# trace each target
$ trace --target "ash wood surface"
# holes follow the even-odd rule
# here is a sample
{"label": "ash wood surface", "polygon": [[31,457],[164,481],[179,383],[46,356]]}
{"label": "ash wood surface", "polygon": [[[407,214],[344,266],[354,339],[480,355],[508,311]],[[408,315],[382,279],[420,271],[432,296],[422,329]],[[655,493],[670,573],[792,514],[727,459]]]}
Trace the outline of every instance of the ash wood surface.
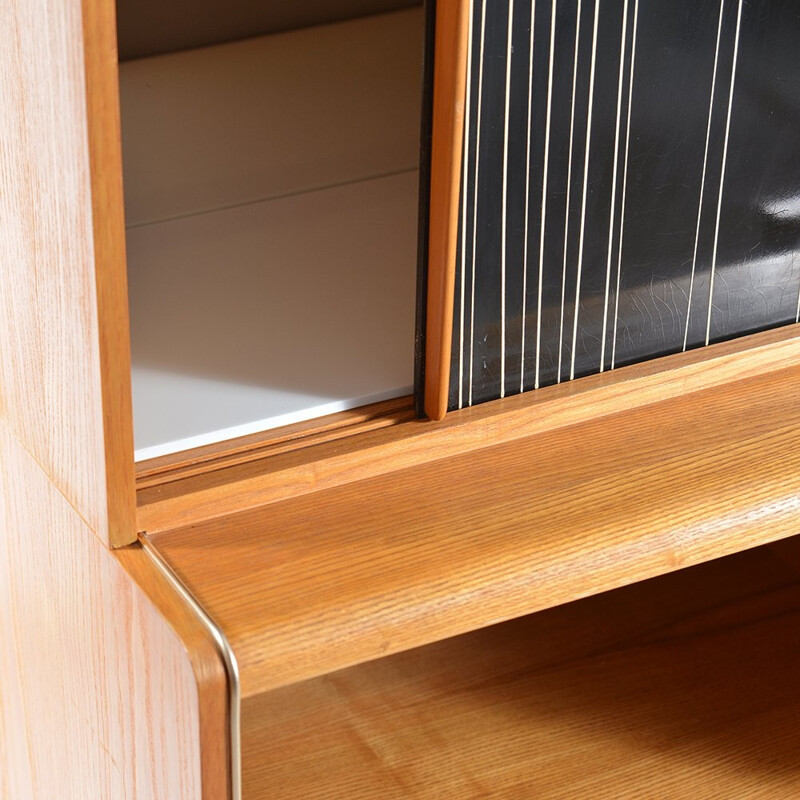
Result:
{"label": "ash wood surface", "polygon": [[[122,181],[121,131],[115,7],[113,0],[82,0],[84,63],[91,205],[95,313],[97,317],[96,345],[99,349],[100,396],[102,405],[105,486],[108,520],[107,538],[112,547],[128,544],[135,538],[135,495],[133,466],[133,417],[131,395],[131,351],[127,284],[124,203]],[[57,129],[50,135],[58,135]]]}
{"label": "ash wood surface", "polygon": [[218,800],[226,797],[225,710],[215,698],[226,697],[224,672],[196,623],[177,602],[139,549],[113,554],[97,539],[4,423],[0,420],[0,755],[0,798],[38,800],[57,798],[91,798],[121,800]]}
{"label": "ash wood surface", "polygon": [[415,418],[413,397],[409,396],[364,406],[260,433],[136,463],[136,483],[138,490],[154,486],[284,453],[410,421]]}
{"label": "ash wood surface", "polygon": [[118,545],[135,539],[130,392],[122,206],[114,80],[113,7],[111,0],[68,0],[55,4],[41,0],[6,0],[0,32],[0,196],[0,414],[91,529],[104,543]]}
{"label": "ash wood surface", "polygon": [[243,697],[525,614],[793,534],[800,528],[800,407],[795,399],[800,367],[793,367],[409,468],[155,536],[155,544],[225,632],[239,660]]}
{"label": "ash wood surface", "polygon": [[465,0],[439,0],[436,5],[430,198],[429,241],[428,249],[424,403],[425,413],[433,419],[440,419],[446,414],[450,363],[458,224],[458,208],[463,140],[469,5]]}
{"label": "ash wood surface", "polygon": [[[188,749],[180,761],[199,758],[201,795],[202,800],[230,800],[230,772],[231,768],[228,676],[221,654],[194,612],[154,567],[139,543],[114,551],[116,559],[134,583],[133,591],[136,596],[142,595],[142,603],[147,605],[148,613],[163,626],[169,626],[177,640],[175,644],[189,660],[195,682],[197,697],[196,718],[191,720],[193,727],[190,732],[189,746],[198,748],[195,753]],[[145,671],[166,668],[166,663],[156,661],[157,655],[149,665],[145,665]],[[188,709],[180,707],[169,711],[174,714],[185,715]],[[137,670],[129,679],[134,683],[141,678]],[[168,772],[171,766],[163,763],[160,768]],[[171,725],[168,717],[164,724]]]}
{"label": "ash wood surface", "polygon": [[261,695],[244,704],[244,779],[247,798],[472,798],[536,798],[542,800],[589,798],[753,799],[796,798],[800,784],[800,739],[796,723],[800,707],[800,638],[800,586],[799,577],[762,548],[459,637]]}
{"label": "ash wood surface", "polygon": [[800,326],[791,326],[561,384],[450,414],[441,422],[408,419],[398,424],[331,441],[316,439],[313,447],[298,439],[299,447],[283,446],[253,452],[259,458],[234,458],[208,463],[209,469],[193,464],[191,451],[186,457],[186,468],[144,478],[137,496],[137,521],[140,529],[151,534],[216,518],[444,458],[546,432],[607,415],[614,414],[795,365],[800,365]]}

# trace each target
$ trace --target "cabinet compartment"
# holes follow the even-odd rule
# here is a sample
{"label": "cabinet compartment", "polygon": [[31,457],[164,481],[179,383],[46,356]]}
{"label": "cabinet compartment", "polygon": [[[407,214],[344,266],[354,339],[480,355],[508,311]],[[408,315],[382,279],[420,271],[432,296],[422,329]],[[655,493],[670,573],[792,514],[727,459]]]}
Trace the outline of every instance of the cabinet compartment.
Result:
{"label": "cabinet compartment", "polygon": [[[143,793],[168,798],[220,800],[240,771],[224,727],[238,719],[233,668],[228,674],[194,607],[146,558],[135,532],[147,543],[193,534],[177,552],[207,572],[192,594],[207,607],[204,589],[222,597],[251,650],[234,649],[240,665],[274,680],[244,696],[248,796],[303,795],[303,779],[318,794],[367,793],[373,779],[392,793],[448,792],[444,780],[486,794],[494,789],[528,796],[527,776],[548,778],[576,795],[653,796],[648,781],[684,780],[692,795],[789,797],[796,793],[795,577],[766,581],[754,561],[730,573],[722,588],[703,571],[693,590],[671,580],[663,602],[642,595],[612,608],[592,599],[588,623],[566,618],[573,606],[445,642],[446,638],[594,592],[800,531],[800,406],[796,401],[799,350],[796,334],[701,363],[679,357],[557,387],[451,416],[445,423],[396,425],[356,441],[320,443],[237,471],[221,492],[206,475],[151,487],[149,511],[161,514],[161,536],[133,519],[131,415],[112,7],[107,2],[10,1],[0,62],[10,112],[1,122],[11,146],[0,150],[5,190],[0,194],[11,235],[0,295],[3,446],[14,458],[0,458],[3,517],[12,523],[3,543],[2,667],[20,689],[2,709],[6,744],[1,782],[16,797],[100,797]],[[278,649],[280,614],[300,622],[282,644],[300,642],[300,656]],[[678,684],[690,702],[661,705]],[[684,605],[696,589],[712,597],[708,604]],[[549,673],[570,683],[526,685]],[[43,660],[36,640],[44,631],[52,657]],[[692,669],[682,670],[672,647],[683,650]],[[535,743],[545,765],[525,761]],[[658,657],[645,662],[639,654],[656,644]],[[384,480],[394,472],[394,503]],[[525,773],[502,778],[524,761]],[[551,457],[560,440],[560,469]],[[627,673],[633,686],[613,682]],[[289,532],[279,518],[298,522]]]}
{"label": "cabinet compartment", "polygon": [[419,7],[406,10],[121,63],[120,73],[133,371],[134,421],[137,461],[411,393],[412,389],[423,14]]}
{"label": "cabinet compartment", "polygon": [[507,798],[734,797],[794,797],[800,773],[800,744],[796,729],[800,692],[795,677],[800,666],[800,580],[783,555],[796,563],[797,540],[736,555],[254,697],[243,704],[244,798],[388,798],[497,797]]}

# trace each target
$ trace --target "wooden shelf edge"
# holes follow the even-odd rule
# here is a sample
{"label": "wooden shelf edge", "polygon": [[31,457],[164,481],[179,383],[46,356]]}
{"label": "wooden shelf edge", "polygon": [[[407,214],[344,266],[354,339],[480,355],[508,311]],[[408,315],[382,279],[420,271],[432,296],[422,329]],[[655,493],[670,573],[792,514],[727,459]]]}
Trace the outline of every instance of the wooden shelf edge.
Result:
{"label": "wooden shelf edge", "polygon": [[328,490],[154,535],[155,546],[227,635],[239,661],[243,697],[452,636],[789,536],[800,530],[800,408],[795,400],[800,367],[796,366],[586,421],[335,487]]}
{"label": "wooden shelf edge", "polygon": [[274,437],[257,437],[221,453],[218,461],[213,451],[195,463],[190,453],[185,460],[141,466],[136,523],[140,531],[150,534],[198,523],[394,471],[535,435],[727,384],[800,364],[800,325],[789,326],[626,367],[450,413],[440,422],[414,419],[410,408],[392,410],[388,415],[349,426],[333,423],[333,430],[308,437],[297,431],[275,432]]}
{"label": "wooden shelf edge", "polygon": [[244,707],[244,783],[247,798],[323,798],[340,793],[350,798],[465,798],[492,797],[693,798],[702,796],[752,797],[792,795],[796,780],[796,716],[800,700],[794,675],[800,661],[794,633],[800,614],[800,586],[796,573],[784,567],[764,548],[538,614],[255,697]]}

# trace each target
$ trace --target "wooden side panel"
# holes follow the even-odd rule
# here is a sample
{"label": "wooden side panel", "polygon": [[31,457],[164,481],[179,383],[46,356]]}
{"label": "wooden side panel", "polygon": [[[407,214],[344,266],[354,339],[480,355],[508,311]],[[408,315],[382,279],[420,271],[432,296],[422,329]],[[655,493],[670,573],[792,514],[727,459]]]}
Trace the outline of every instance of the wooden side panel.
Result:
{"label": "wooden side panel", "polygon": [[219,649],[196,614],[177,593],[175,589],[154,566],[152,560],[138,544],[115,551],[116,559],[147,597],[161,616],[177,634],[191,661],[197,686],[201,782],[203,800],[224,800],[231,798],[230,718],[228,676]]}
{"label": "wooden side panel", "polygon": [[[133,539],[133,462],[121,183],[115,127],[113,3],[87,2],[87,41],[91,41],[89,109],[93,118],[91,138],[88,124],[81,0],[1,0],[0,5],[0,193],[0,414],[60,491],[102,541],[118,546]],[[98,131],[103,129],[109,138],[101,145]],[[106,115],[112,126],[106,130],[100,115]]]}
{"label": "wooden side panel", "polygon": [[95,282],[104,446],[105,500],[108,511],[108,529],[99,533],[114,547],[133,542],[135,535],[135,497],[133,485],[133,420],[131,382],[130,328],[128,305],[124,204],[122,178],[121,132],[115,10],[115,0],[82,0],[86,99],[94,256],[93,266]]}
{"label": "wooden side panel", "polygon": [[0,423],[0,625],[0,797],[30,800],[64,798],[199,800],[226,797],[224,782],[201,795],[201,706],[195,669],[183,643],[168,625],[165,617],[138,588],[117,560],[93,535],[1,420]]}

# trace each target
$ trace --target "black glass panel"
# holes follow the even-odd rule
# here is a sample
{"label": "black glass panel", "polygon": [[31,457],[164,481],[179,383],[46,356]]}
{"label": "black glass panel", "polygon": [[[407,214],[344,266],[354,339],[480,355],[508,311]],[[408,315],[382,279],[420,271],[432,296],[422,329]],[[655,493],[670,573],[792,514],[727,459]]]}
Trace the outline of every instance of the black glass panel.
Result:
{"label": "black glass panel", "polygon": [[456,408],[798,320],[800,305],[800,70],[800,6],[793,0],[556,0],[496,2],[473,0],[454,322],[450,406]]}

